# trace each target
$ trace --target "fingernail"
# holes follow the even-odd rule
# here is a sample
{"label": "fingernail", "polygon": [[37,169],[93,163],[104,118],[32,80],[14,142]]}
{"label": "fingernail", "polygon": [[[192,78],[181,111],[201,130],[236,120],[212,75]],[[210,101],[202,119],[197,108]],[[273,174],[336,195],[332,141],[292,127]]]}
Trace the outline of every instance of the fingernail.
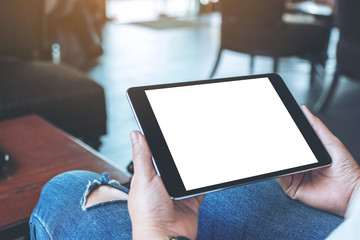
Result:
{"label": "fingernail", "polygon": [[303,111],[308,112],[309,111],[308,107],[306,105],[302,105],[301,108],[302,111],[305,112]]}
{"label": "fingernail", "polygon": [[138,134],[138,132],[136,131],[132,131],[130,135],[131,142],[133,145],[137,143],[139,139]]}

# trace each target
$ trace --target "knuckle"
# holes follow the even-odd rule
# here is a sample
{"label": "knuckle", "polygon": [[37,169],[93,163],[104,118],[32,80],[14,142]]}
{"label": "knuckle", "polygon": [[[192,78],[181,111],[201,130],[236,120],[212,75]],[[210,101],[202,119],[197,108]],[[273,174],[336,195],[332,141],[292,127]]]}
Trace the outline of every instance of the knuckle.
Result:
{"label": "knuckle", "polygon": [[296,195],[294,191],[290,188],[286,190],[286,194],[293,200],[296,200]]}

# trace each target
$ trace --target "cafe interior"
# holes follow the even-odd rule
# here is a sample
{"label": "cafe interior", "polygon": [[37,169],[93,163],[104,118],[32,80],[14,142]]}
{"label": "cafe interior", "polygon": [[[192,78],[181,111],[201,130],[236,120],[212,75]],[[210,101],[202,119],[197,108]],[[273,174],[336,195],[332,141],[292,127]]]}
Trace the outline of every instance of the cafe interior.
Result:
{"label": "cafe interior", "polygon": [[[11,149],[14,143],[26,147],[28,142],[40,141],[39,146],[47,148],[48,143],[23,130],[16,138],[13,133],[4,131],[13,123],[29,124],[35,116],[63,133],[83,148],[102,159],[129,178],[133,172],[131,146],[129,135],[131,131],[139,129],[126,96],[127,89],[136,86],[192,81],[270,73],[277,73],[282,77],[299,105],[306,105],[339,138],[359,162],[360,158],[359,142],[360,138],[360,60],[360,2],[352,0],[128,0],[1,0],[0,5],[0,130],[0,146],[3,162],[0,166],[0,204],[15,193],[9,193],[10,185],[22,166],[18,160],[17,149]],[[37,188],[28,187],[26,191],[35,193],[34,201],[25,210],[18,208],[14,210],[26,213],[14,220],[0,221],[0,239],[27,239],[26,222],[43,185],[59,171],[42,180]],[[42,170],[38,168],[22,170],[30,177]],[[37,158],[42,158],[40,147],[30,149],[38,153]],[[38,127],[28,127],[32,131]],[[59,167],[59,170],[71,170]],[[74,169],[82,165],[74,165]]]}

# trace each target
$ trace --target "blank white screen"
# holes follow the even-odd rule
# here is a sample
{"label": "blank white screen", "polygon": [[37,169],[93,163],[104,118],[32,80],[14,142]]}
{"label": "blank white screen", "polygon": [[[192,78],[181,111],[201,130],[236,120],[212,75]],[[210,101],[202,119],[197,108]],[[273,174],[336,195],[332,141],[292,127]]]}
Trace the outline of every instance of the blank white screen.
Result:
{"label": "blank white screen", "polygon": [[240,179],[318,162],[272,85],[268,78],[258,78],[260,79],[235,81],[151,90],[147,90],[146,94],[186,189],[189,190]]}

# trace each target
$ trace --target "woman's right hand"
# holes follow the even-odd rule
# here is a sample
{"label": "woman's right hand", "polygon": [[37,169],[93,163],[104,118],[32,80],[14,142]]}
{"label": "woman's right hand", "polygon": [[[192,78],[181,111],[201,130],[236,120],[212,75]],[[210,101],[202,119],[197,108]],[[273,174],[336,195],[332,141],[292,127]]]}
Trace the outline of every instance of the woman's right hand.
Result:
{"label": "woman's right hand", "polygon": [[335,137],[321,121],[310,112],[308,108],[303,106],[302,109],[305,115],[330,155],[334,163],[329,167],[284,177],[278,179],[281,186],[287,195],[293,199],[298,200],[312,207],[322,210],[344,217],[351,199],[360,185],[360,168],[352,156],[338,138]]}
{"label": "woman's right hand", "polygon": [[131,133],[132,146],[133,148],[134,174],[132,179],[128,202],[129,211],[131,219],[133,231],[133,239],[169,239],[170,236],[184,236],[190,239],[195,239],[198,231],[198,218],[200,206],[204,198],[204,195],[180,200],[172,200],[168,194],[159,175],[157,175],[151,161],[151,153],[144,136],[140,133],[135,131]]}

